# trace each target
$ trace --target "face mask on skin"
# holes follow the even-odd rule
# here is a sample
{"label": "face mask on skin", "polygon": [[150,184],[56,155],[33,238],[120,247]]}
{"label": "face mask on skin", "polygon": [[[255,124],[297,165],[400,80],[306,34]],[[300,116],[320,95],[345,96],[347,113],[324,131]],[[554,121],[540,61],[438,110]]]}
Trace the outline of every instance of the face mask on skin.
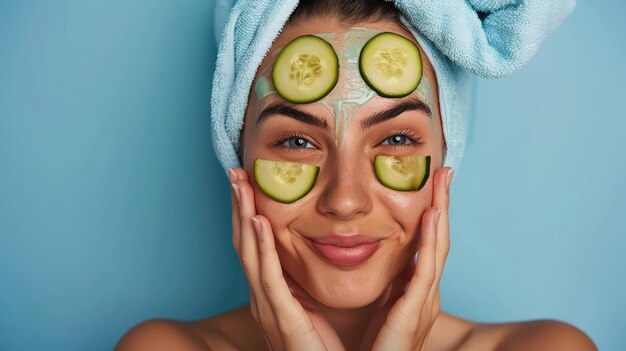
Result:
{"label": "face mask on skin", "polygon": [[[329,93],[312,103],[323,105],[335,118],[336,143],[339,148],[345,141],[345,132],[353,115],[372,98],[378,95],[364,80],[359,69],[359,56],[365,44],[382,31],[369,28],[353,27],[343,33],[342,38],[337,38],[336,33],[319,33],[314,35],[331,44],[333,49],[338,53],[338,78],[337,83]],[[263,99],[273,94],[278,94],[272,76],[274,66],[270,65],[261,72],[255,86],[257,101],[254,111],[254,115],[258,115],[260,105]],[[426,76],[422,76],[413,94],[428,105],[432,112],[434,100],[431,82]],[[311,63],[314,68],[304,67],[302,75],[315,72],[315,55],[306,53],[308,60],[303,62],[304,66]],[[276,62],[285,46],[277,49],[271,54],[272,61]],[[286,69],[276,74],[285,76],[290,74],[294,71]],[[435,127],[431,119],[431,128]],[[312,81],[319,77],[312,76]],[[417,62],[421,66],[421,59]],[[421,67],[419,71],[421,75]]]}
{"label": "face mask on skin", "polygon": [[[286,79],[302,86],[314,86],[316,79],[326,79],[322,75],[325,69],[330,70],[333,62],[337,65],[338,77],[334,77],[336,85],[332,86],[332,90],[323,97],[307,103],[322,104],[335,118],[336,145],[339,149],[345,142],[347,128],[354,114],[375,96],[380,95],[365,81],[359,66],[362,53],[367,51],[363,48],[369,40],[383,32],[372,28],[352,27],[339,38],[333,33],[317,33],[313,41],[320,38],[331,44],[322,43],[321,47],[333,50],[329,56],[321,55],[322,59],[312,53],[300,51],[290,57],[286,66],[280,61],[280,53],[291,44],[303,37],[296,38],[286,46],[276,49],[270,56],[274,64],[267,67],[260,73],[254,88],[257,100],[253,115],[258,116],[260,103],[269,96],[276,94],[289,101],[289,99],[277,92],[276,86]],[[284,162],[256,159],[254,165],[255,177],[262,191],[275,200],[287,203],[293,202],[303,197],[311,190],[319,173],[319,166],[297,163]],[[397,191],[419,191],[425,184],[430,172],[430,156],[410,156],[400,157],[376,155],[374,162],[375,172],[380,183]],[[419,71],[421,78],[418,85],[410,93],[429,106],[432,112],[434,101],[432,87],[428,78],[422,75],[421,60],[407,60],[405,52],[394,48],[383,52],[368,63],[382,68],[386,74],[397,75],[404,70],[411,72]],[[408,62],[413,62],[419,68],[403,67]],[[376,56],[383,50],[368,49],[367,53],[374,51]],[[331,62],[325,66],[324,56]],[[334,62],[333,52],[338,53]],[[434,128],[432,117],[429,124]],[[381,40],[391,40],[380,36]],[[394,33],[391,38],[400,36]],[[289,67],[280,71],[280,67]],[[415,53],[419,58],[419,50]]]}

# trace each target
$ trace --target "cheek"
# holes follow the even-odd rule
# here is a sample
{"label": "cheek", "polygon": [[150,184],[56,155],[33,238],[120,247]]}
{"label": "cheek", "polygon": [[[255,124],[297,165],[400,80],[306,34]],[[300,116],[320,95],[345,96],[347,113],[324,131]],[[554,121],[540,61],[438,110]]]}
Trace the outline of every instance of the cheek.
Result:
{"label": "cheek", "polygon": [[289,224],[297,220],[307,211],[311,211],[310,207],[315,205],[311,205],[311,193],[308,197],[293,203],[281,203],[271,198],[261,190],[254,178],[254,172],[248,172],[249,180],[254,192],[254,196],[256,213],[267,218],[271,226],[275,236],[290,235],[285,232]]}
{"label": "cheek", "polygon": [[265,159],[272,159],[272,155],[266,155],[262,152],[259,152],[262,148],[253,147],[248,149],[244,161],[244,168],[248,177],[249,182],[254,192],[254,198],[256,213],[267,218],[275,235],[277,235],[283,231],[291,221],[297,218],[302,206],[299,204],[287,204],[281,203],[270,198],[261,190],[256,181],[254,174],[254,160],[258,158]]}
{"label": "cheek", "polygon": [[260,189],[256,184],[252,187],[254,188],[255,202],[257,213],[266,217],[269,221],[275,234],[283,230],[291,222],[299,216],[303,209],[300,204],[287,204],[281,203],[270,198],[260,190]]}
{"label": "cheek", "polygon": [[[279,235],[285,230],[288,225],[296,220],[304,213],[310,212],[311,208],[315,208],[314,200],[318,197],[314,194],[319,184],[319,180],[305,197],[293,203],[281,203],[271,198],[261,190],[256,181],[254,174],[254,159],[264,159],[269,160],[276,159],[276,156],[264,148],[259,147],[255,144],[249,144],[253,146],[247,150],[248,152],[244,161],[244,168],[247,174],[249,182],[253,189],[256,209],[256,213],[268,218],[275,235]],[[253,140],[258,143],[258,138]]]}
{"label": "cheek", "polygon": [[427,182],[421,190],[416,192],[403,192],[385,188],[385,190],[380,199],[384,204],[393,218],[403,229],[403,233],[398,239],[398,244],[403,246],[415,238],[422,221],[422,217],[424,213],[432,204],[432,194],[433,184],[431,179],[432,173]]}

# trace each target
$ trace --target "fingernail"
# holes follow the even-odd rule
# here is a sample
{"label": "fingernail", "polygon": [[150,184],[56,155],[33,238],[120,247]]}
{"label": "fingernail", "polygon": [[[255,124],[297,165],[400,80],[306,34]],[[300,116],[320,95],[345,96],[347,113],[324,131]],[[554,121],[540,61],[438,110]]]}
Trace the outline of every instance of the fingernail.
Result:
{"label": "fingernail", "polygon": [[447,174],[446,181],[447,186],[449,189],[452,180],[453,172],[454,174],[454,169],[451,168],[448,172]]}
{"label": "fingernail", "polygon": [[235,172],[232,168],[229,168],[228,171],[228,176],[231,183],[233,183],[237,180],[237,176]]}
{"label": "fingernail", "polygon": [[232,187],[234,190],[237,200],[238,201],[240,201],[240,192],[239,187],[236,183],[232,183]]}
{"label": "fingernail", "polygon": [[261,224],[259,220],[253,216],[251,219],[253,223],[253,225],[258,236],[261,232]]}
{"label": "fingernail", "polygon": [[439,224],[438,223],[441,213],[441,209],[439,208],[437,208],[437,211],[435,215],[435,224]]}

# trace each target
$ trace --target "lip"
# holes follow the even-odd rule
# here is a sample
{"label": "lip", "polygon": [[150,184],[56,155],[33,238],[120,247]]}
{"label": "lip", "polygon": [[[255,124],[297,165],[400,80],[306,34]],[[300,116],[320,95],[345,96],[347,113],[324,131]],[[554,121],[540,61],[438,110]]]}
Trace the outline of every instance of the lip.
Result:
{"label": "lip", "polygon": [[346,236],[344,235],[331,235],[319,238],[305,238],[308,245],[320,256],[328,262],[335,265],[347,267],[358,265],[369,259],[379,249],[381,238],[376,238],[367,236],[360,234]]}

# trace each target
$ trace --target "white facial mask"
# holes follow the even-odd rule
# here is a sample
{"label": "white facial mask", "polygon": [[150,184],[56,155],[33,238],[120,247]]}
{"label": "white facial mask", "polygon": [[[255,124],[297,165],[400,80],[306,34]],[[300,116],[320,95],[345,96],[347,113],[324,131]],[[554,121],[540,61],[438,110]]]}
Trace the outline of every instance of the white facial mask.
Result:
{"label": "white facial mask", "polygon": [[[338,149],[344,144],[349,122],[359,109],[378,94],[367,85],[361,75],[359,68],[359,55],[366,42],[383,30],[359,27],[353,27],[343,33],[339,39],[335,33],[319,33],[314,35],[324,39],[332,45],[339,59],[339,78],[336,85],[328,95],[310,104],[322,104],[335,118],[336,145]],[[259,106],[264,98],[277,93],[272,80],[272,73],[273,65],[269,65],[260,74],[255,85],[255,93],[258,100],[253,112],[256,117],[259,113]],[[424,74],[419,84],[413,93],[430,107],[431,111],[435,111],[433,105],[434,101],[432,87],[428,78]],[[284,47],[280,47],[269,55],[272,63]],[[434,128],[433,119],[430,118],[431,128]]]}

